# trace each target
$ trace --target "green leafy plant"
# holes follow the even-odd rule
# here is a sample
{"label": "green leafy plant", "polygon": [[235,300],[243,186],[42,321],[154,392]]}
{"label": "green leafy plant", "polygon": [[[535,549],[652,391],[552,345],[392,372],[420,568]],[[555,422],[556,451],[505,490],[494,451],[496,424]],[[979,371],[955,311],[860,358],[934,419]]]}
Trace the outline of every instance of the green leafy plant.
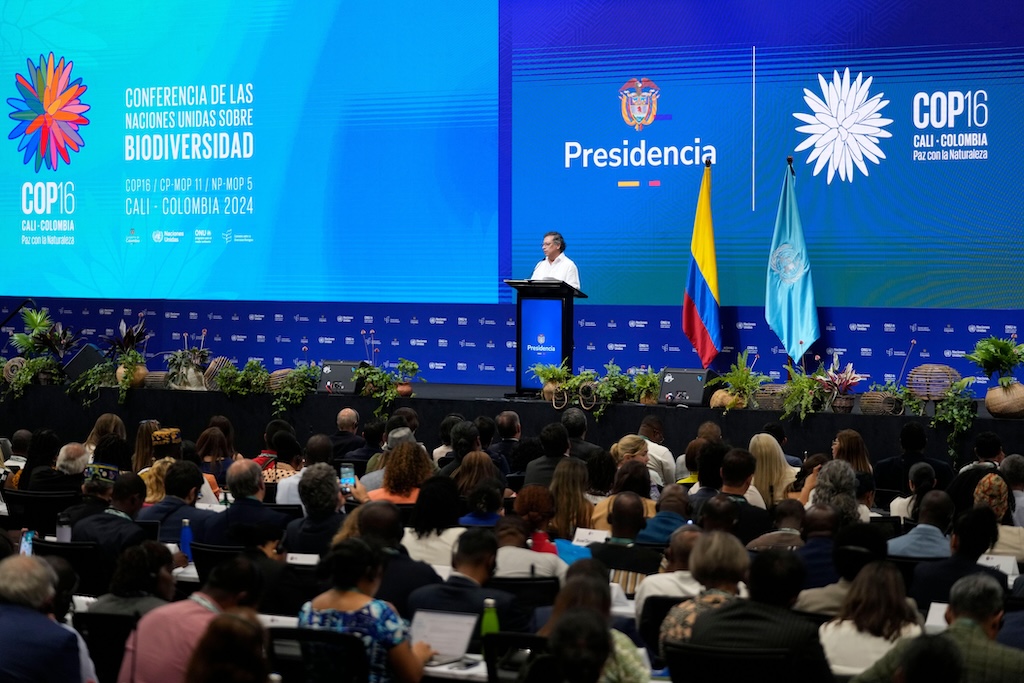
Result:
{"label": "green leafy plant", "polygon": [[888,382],[884,384],[872,383],[869,387],[869,391],[885,393],[892,396],[903,404],[905,413],[919,416],[924,415],[925,406],[923,401],[919,398],[905,386],[900,385],[895,382]]}
{"label": "green leafy plant", "polygon": [[819,364],[819,368],[810,374],[788,363],[786,367],[789,377],[785,384],[782,419],[797,417],[802,421],[810,414],[819,410],[824,406],[827,396],[824,389],[816,378],[825,371]]}
{"label": "green leafy plant", "polygon": [[46,355],[27,359],[14,375],[8,386],[8,393],[17,399],[23,396],[25,388],[31,383],[45,383],[39,381],[40,375],[51,375],[54,380],[61,381],[63,377],[63,371],[61,367],[53,357]]}
{"label": "green leafy plant", "polygon": [[571,379],[573,375],[571,371],[567,366],[564,359],[560,365],[537,363],[528,368],[528,372],[539,380],[543,384],[552,383],[561,384]]}
{"label": "green leafy plant", "polygon": [[50,330],[54,323],[47,309],[34,309],[26,308],[21,310],[21,316],[26,332],[15,333],[11,334],[11,343],[24,357],[29,358],[36,356],[43,352],[45,348],[42,341],[41,336]]}
{"label": "green leafy plant", "polygon": [[826,406],[830,404],[839,396],[848,394],[852,388],[867,378],[855,371],[851,361],[841,371],[839,367],[838,354],[833,354],[832,363],[828,369],[819,374],[814,375],[814,379],[820,384],[826,395]]}
{"label": "green leafy plant", "polygon": [[288,408],[300,405],[307,395],[314,393],[319,381],[321,370],[319,366],[300,362],[293,370],[285,375],[280,383],[273,391],[274,398],[272,403],[274,416],[279,416],[285,413]]}
{"label": "green leafy plant", "polygon": [[202,334],[199,338],[200,342],[199,346],[188,347],[189,336],[187,332],[182,335],[185,348],[167,354],[168,373],[167,380],[173,385],[188,385],[192,379],[197,374],[201,377],[210,359],[210,350],[205,347],[206,330],[204,329]]}
{"label": "green leafy plant", "polygon": [[968,388],[975,382],[975,377],[967,377],[954,382],[944,394],[942,399],[936,402],[935,413],[931,423],[933,428],[943,424],[951,429],[947,439],[948,452],[955,465],[958,460],[958,446],[972,426],[977,412],[977,408],[973,394]]}
{"label": "green leafy plant", "polygon": [[130,350],[138,352],[145,347],[146,342],[152,335],[146,330],[144,313],[139,313],[139,320],[136,324],[129,327],[123,319],[120,322],[119,326],[114,335],[102,335],[100,339],[108,345],[107,356],[115,358]]}
{"label": "green leafy plant", "polygon": [[[754,395],[761,385],[771,380],[767,375],[753,371],[753,364],[747,366],[748,351],[745,350],[737,356],[737,361],[731,365],[728,371],[709,381],[706,385],[713,386],[723,383],[732,397],[726,407],[727,411],[743,404],[756,409],[757,405]],[[754,363],[758,358],[755,354]]]}
{"label": "green leafy plant", "polygon": [[392,374],[396,382],[401,383],[410,383],[415,380],[426,382],[424,378],[418,376],[420,371],[418,363],[414,361],[399,357],[396,368]]}
{"label": "green leafy plant", "polygon": [[660,370],[656,372],[653,368],[649,368],[645,371],[639,371],[634,374],[632,378],[635,400],[642,402],[656,399],[659,395],[661,383],[661,375]]}
{"label": "green leafy plant", "polygon": [[116,373],[121,375],[117,378],[118,394],[118,404],[124,404],[127,398],[127,392],[131,388],[134,381],[137,367],[145,367],[145,358],[140,352],[133,348],[129,348],[122,351],[119,351],[115,358],[115,363],[118,367]]}
{"label": "green leafy plant", "polygon": [[374,416],[381,417],[386,414],[389,408],[398,397],[394,375],[381,367],[368,365],[356,369],[353,374],[356,384],[361,387],[361,395],[377,399],[378,405],[374,412]]}
{"label": "green leafy plant", "polygon": [[217,373],[216,380],[220,391],[230,396],[242,396],[265,393],[269,379],[269,371],[257,360],[249,360],[240,371],[234,364],[227,364]]}
{"label": "green leafy plant", "polygon": [[999,386],[1006,387],[1016,381],[1012,374],[1014,370],[1024,362],[1024,344],[1017,344],[1015,338],[1003,339],[994,336],[979,340],[972,353],[965,355],[966,359],[978,366],[987,376],[997,375]]}
{"label": "green leafy plant", "polygon": [[107,359],[101,362],[85,371],[69,385],[69,394],[80,395],[83,407],[87,407],[93,403],[99,395],[99,388],[104,387],[111,387],[118,386],[116,375],[116,367],[112,360]]}

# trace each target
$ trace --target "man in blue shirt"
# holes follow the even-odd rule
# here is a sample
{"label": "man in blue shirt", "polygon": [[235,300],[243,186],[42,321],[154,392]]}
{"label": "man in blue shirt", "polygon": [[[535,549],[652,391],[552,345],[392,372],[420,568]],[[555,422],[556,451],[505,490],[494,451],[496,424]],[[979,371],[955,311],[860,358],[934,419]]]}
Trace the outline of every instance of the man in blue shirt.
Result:
{"label": "man in blue shirt", "polygon": [[675,530],[688,523],[687,515],[689,506],[685,489],[677,484],[670,484],[663,489],[661,497],[656,507],[657,513],[654,517],[648,520],[645,527],[638,534],[635,540],[639,543],[668,545],[670,537]]}
{"label": "man in blue shirt", "polygon": [[945,534],[951,524],[953,512],[953,502],[946,492],[938,490],[928,491],[921,500],[918,516],[918,524],[907,533],[888,541],[888,552],[890,556],[919,558],[948,558],[951,554],[949,539]]}

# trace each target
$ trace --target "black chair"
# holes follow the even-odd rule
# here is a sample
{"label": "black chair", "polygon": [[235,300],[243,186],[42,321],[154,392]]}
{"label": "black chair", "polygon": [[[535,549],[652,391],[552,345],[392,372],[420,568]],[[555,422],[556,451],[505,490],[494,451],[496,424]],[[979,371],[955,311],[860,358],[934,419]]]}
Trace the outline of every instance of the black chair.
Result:
{"label": "black chair", "polygon": [[904,534],[902,517],[898,516],[882,516],[878,517],[871,517],[868,522],[877,527],[882,529],[887,540],[903,535]]}
{"label": "black chair", "polygon": [[694,681],[708,681],[721,679],[723,672],[728,672],[729,681],[756,680],[760,683],[780,683],[790,680],[790,656],[788,650],[766,649],[741,649],[725,646],[696,645],[688,642],[671,641],[664,644],[664,656],[669,668],[671,679],[674,683],[688,683]]}
{"label": "black chair", "polygon": [[269,631],[268,657],[272,671],[281,675],[283,683],[361,683],[369,679],[369,664],[364,643],[358,636],[329,630],[271,627]]}
{"label": "black chair", "polygon": [[264,504],[276,504],[277,487],[277,483],[264,483],[264,496],[263,500]]}
{"label": "black chair", "polygon": [[935,561],[943,558],[918,558],[894,556],[890,556],[886,559],[896,566],[900,571],[904,580],[906,591],[909,593],[912,584],[915,568],[919,563],[924,562]]}
{"label": "black chair", "polygon": [[73,627],[82,637],[88,647],[89,653],[95,667],[99,683],[116,683],[124,654],[126,641],[137,625],[139,615],[129,615],[94,613],[87,612],[75,612],[72,617]]}
{"label": "black chair", "polygon": [[37,531],[40,536],[56,534],[57,515],[68,508],[81,502],[81,492],[39,492],[8,489],[0,493],[8,508],[8,528],[13,529],[27,528]]}
{"label": "black chair", "polygon": [[339,463],[340,467],[347,465],[352,466],[354,472],[357,477],[362,478],[365,474],[369,460],[358,460],[354,461],[348,460],[344,460]]}
{"label": "black chair", "polygon": [[677,596],[656,595],[646,598],[637,628],[641,638],[645,644],[654,669],[662,669],[665,665],[664,661],[660,654],[659,638],[661,625],[673,606],[692,599],[692,597],[681,598]]}
{"label": "black chair", "polygon": [[270,504],[264,503],[265,507],[284,514],[289,517],[288,521],[304,517],[304,512],[302,506],[297,504]]}
{"label": "black chair", "polygon": [[888,489],[876,488],[875,493],[875,504],[878,508],[885,509],[889,508],[893,500],[899,497],[904,497],[901,491]]}
{"label": "black chair", "polygon": [[405,527],[410,527],[412,518],[415,508],[415,504],[397,504],[400,513],[402,526]]}
{"label": "black chair", "polygon": [[521,668],[530,663],[539,656],[548,652],[548,641],[546,637],[530,634],[506,632],[486,634],[481,641],[487,672],[488,683],[503,683],[517,680]]}
{"label": "black chair", "polygon": [[525,474],[510,474],[506,476],[506,483],[508,488],[518,493],[524,484]]}
{"label": "black chair", "polygon": [[96,542],[55,542],[37,538],[33,543],[33,554],[40,556],[58,556],[66,560],[78,575],[79,581],[76,593],[95,597],[108,592],[114,566],[112,559],[105,556]]}
{"label": "black chair", "polygon": [[146,540],[159,541],[160,522],[157,520],[140,520],[136,519],[135,523],[144,530]]}
{"label": "black chair", "polygon": [[199,579],[200,585],[205,584],[211,571],[222,562],[233,558],[245,550],[240,546],[224,546],[201,543],[193,541],[191,545],[192,556]]}
{"label": "black chair", "polygon": [[553,605],[560,588],[559,578],[555,577],[539,577],[535,578],[493,578],[487,583],[487,587],[503,590],[516,596],[518,604],[524,609],[531,612],[538,607]]}

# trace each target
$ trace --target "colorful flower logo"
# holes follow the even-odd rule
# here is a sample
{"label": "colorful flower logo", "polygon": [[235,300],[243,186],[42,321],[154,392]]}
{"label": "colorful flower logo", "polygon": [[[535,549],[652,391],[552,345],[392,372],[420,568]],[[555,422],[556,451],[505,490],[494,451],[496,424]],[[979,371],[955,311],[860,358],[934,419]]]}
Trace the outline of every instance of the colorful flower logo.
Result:
{"label": "colorful flower logo", "polygon": [[81,102],[80,97],[87,89],[80,78],[70,81],[73,63],[62,58],[57,64],[51,52],[47,58],[40,54],[38,67],[27,59],[27,75],[16,74],[16,85],[23,99],[10,98],[6,101],[15,109],[8,116],[18,123],[8,136],[10,140],[21,138],[17,150],[24,150],[23,163],[27,165],[34,156],[36,173],[45,164],[46,168],[56,171],[60,160],[70,165],[69,149],[76,152],[85,145],[78,131],[80,126],[88,125],[89,121],[82,115],[91,107]]}

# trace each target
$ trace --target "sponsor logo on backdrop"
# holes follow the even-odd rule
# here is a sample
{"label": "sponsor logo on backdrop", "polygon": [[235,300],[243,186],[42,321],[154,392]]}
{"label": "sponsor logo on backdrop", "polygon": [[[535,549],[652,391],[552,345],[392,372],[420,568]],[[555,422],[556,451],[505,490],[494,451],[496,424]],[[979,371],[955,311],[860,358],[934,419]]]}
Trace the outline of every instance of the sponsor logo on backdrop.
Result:
{"label": "sponsor logo on backdrop", "polygon": [[943,328],[943,332],[947,334],[951,334],[955,332],[954,328],[951,324],[946,324]]}
{"label": "sponsor logo on backdrop", "polygon": [[883,332],[888,333],[892,333],[896,332],[896,323],[883,323]]}
{"label": "sponsor logo on backdrop", "polygon": [[985,334],[989,333],[990,329],[990,325],[972,324],[968,326],[968,331],[971,333]]}
{"label": "sponsor logo on backdrop", "polygon": [[807,138],[795,148],[795,152],[812,149],[806,160],[807,165],[815,161],[813,176],[817,175],[827,168],[827,183],[831,184],[837,173],[841,181],[854,182],[854,167],[865,176],[869,175],[865,159],[877,165],[886,156],[878,144],[880,138],[889,138],[893,135],[884,128],[894,121],[882,117],[880,112],[890,101],[883,100],[884,92],[868,98],[873,78],[864,79],[862,72],[851,82],[849,68],[841,75],[835,70],[831,84],[819,73],[818,80],[822,97],[805,88],[804,101],[811,110],[810,114],[797,112],[792,115],[806,124],[796,128],[797,132],[807,134]]}
{"label": "sponsor logo on backdrop", "polygon": [[466,317],[458,317],[457,320],[457,325],[460,326],[464,326],[468,325],[468,318]]}
{"label": "sponsor logo on backdrop", "polygon": [[745,330],[747,331],[756,329],[756,323],[752,322],[736,322],[736,328],[740,330]]}
{"label": "sponsor logo on backdrop", "polygon": [[1017,325],[1004,325],[1004,334],[1017,334]]}

